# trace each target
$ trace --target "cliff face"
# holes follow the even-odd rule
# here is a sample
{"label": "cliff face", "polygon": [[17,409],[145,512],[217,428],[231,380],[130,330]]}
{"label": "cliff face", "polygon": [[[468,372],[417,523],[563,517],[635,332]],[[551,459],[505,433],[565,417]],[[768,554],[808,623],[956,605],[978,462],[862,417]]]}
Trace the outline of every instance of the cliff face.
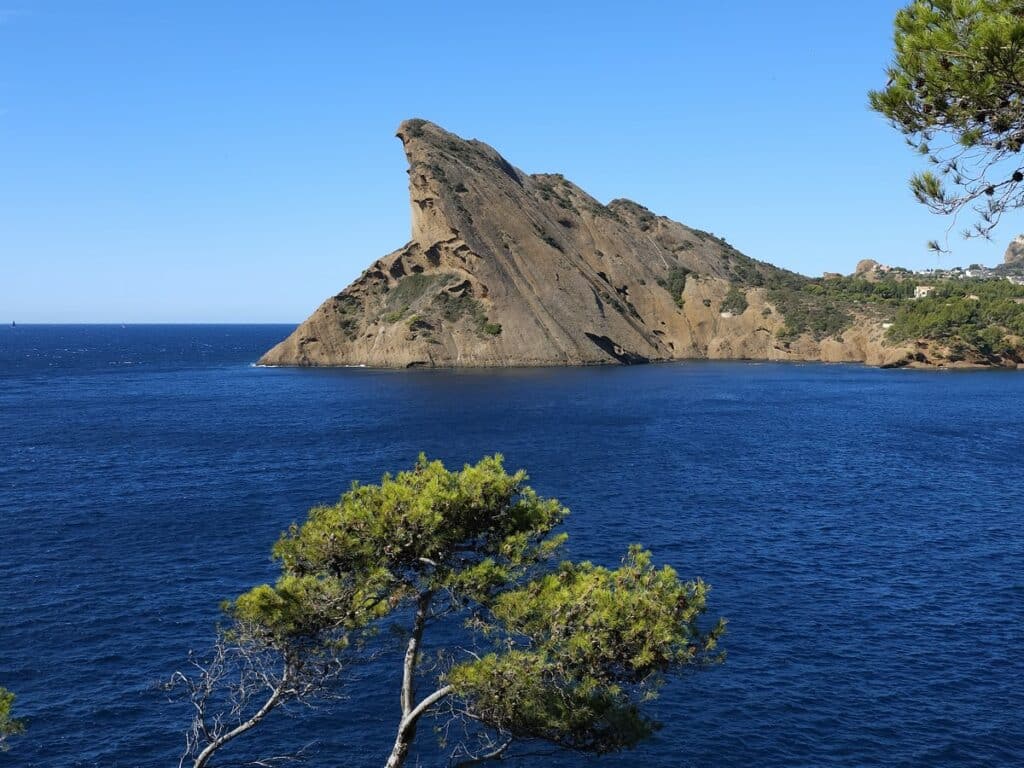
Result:
{"label": "cliff face", "polygon": [[1008,246],[1004,255],[1004,264],[1013,264],[1024,263],[1024,235],[1018,235]]}
{"label": "cliff face", "polygon": [[374,367],[567,365],[640,362],[689,358],[856,361],[883,366],[907,360],[908,349],[883,346],[881,324],[861,318],[839,338],[817,340],[804,336],[784,344],[776,336],[784,321],[760,286],[783,271],[744,256],[719,238],[656,215],[634,202],[618,199],[605,206],[559,175],[523,173],[482,142],[464,140],[426,121],[403,122],[397,133],[408,159],[413,236],[408,244],[372,264],[354,283],[325,302],[285,340],[264,355],[261,364],[318,366],[363,365]]}

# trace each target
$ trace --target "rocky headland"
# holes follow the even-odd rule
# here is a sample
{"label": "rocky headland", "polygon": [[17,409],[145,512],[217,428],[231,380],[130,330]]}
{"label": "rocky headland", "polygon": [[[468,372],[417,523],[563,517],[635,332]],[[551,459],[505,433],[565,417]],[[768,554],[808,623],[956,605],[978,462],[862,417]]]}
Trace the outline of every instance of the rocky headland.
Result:
{"label": "rocky headland", "polygon": [[887,313],[866,305],[823,308],[811,292],[798,300],[812,280],[745,256],[721,238],[655,214],[632,200],[619,199],[603,204],[559,174],[525,174],[485,143],[461,138],[424,120],[407,120],[397,130],[407,158],[412,219],[411,239],[404,246],[372,263],[350,286],[328,299],[286,339],[262,356],[263,365],[400,367],[547,366],[636,363],[690,359],[857,362],[875,366],[986,365],[1003,363],[981,357],[950,360],[941,344],[919,339],[895,342],[887,332]]}

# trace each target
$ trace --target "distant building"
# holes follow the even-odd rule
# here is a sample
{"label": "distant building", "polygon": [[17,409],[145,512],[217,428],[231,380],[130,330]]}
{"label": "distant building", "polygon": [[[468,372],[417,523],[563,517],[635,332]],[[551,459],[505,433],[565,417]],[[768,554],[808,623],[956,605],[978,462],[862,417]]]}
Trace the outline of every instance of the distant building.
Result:
{"label": "distant building", "polygon": [[993,270],[983,266],[977,265],[973,265],[965,271],[964,275],[969,278],[988,280],[996,276]]}
{"label": "distant building", "polygon": [[935,290],[934,286],[919,285],[915,287],[914,295],[914,299],[919,299],[924,298],[928,296]]}

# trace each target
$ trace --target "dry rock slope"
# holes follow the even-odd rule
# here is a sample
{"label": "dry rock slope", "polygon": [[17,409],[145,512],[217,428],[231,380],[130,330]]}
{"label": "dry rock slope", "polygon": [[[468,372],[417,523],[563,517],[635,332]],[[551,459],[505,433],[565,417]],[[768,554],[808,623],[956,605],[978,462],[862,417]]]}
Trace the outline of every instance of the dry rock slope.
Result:
{"label": "dry rock slope", "polygon": [[691,358],[858,361],[881,365],[904,359],[907,350],[884,347],[879,324],[860,319],[839,338],[778,340],[784,318],[773,308],[762,285],[783,271],[745,256],[719,238],[657,215],[634,202],[619,199],[604,205],[558,174],[524,174],[484,142],[462,139],[423,119],[403,121],[397,133],[407,155],[413,236],[405,246],[371,264],[350,286],[327,300],[287,338],[264,355],[264,365],[405,367],[424,366],[535,366],[634,363]]}

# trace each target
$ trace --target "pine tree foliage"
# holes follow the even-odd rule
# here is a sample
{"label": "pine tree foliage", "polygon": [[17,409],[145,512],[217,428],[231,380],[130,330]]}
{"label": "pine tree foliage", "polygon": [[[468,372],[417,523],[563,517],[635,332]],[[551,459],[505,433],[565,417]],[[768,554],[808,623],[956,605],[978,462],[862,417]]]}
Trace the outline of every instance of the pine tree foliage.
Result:
{"label": "pine tree foliage", "polygon": [[656,731],[658,724],[643,713],[642,703],[656,697],[669,671],[720,659],[714,653],[723,622],[704,634],[696,624],[706,608],[707,587],[701,581],[681,582],[671,567],[654,568],[650,553],[634,545],[618,569],[610,570],[587,563],[562,563],[557,571],[503,594],[492,607],[492,623],[483,627],[501,650],[455,667],[447,676],[464,705],[465,714],[502,733],[541,740],[581,751],[604,753],[632,746]]}
{"label": "pine tree foliage", "polygon": [[[672,675],[721,660],[716,648],[724,623],[702,627],[708,588],[702,581],[682,581],[671,567],[655,567],[650,554],[636,545],[617,568],[554,560],[567,537],[555,530],[569,512],[557,500],[540,498],[527,484],[526,472],[507,473],[499,454],[454,472],[422,456],[411,470],[384,476],[378,485],[353,485],[337,504],[312,508],[304,522],[291,526],[272,549],[282,571],[275,584],[257,586],[224,606],[232,626],[222,637],[241,645],[257,640],[310,670],[309,659],[356,659],[349,649],[373,647],[376,657],[388,651],[386,627],[400,627],[406,639],[400,700],[401,712],[388,767],[405,765],[421,718],[434,717],[453,763],[497,759],[519,742],[533,741],[586,752],[605,753],[633,746],[659,727],[643,707]],[[436,628],[443,644],[438,654],[425,662],[422,639]]]}
{"label": "pine tree foliage", "polygon": [[9,737],[17,735],[24,731],[24,723],[13,718],[12,713],[15,695],[3,687],[0,687],[0,751],[6,751],[9,747],[8,741]]}
{"label": "pine tree foliage", "polygon": [[1024,143],[1024,0],[914,0],[895,15],[895,55],[888,69],[889,81],[884,89],[869,93],[871,107],[888,118],[933,168],[913,176],[910,187],[917,199],[938,214],[957,214],[966,208],[975,211],[976,221],[962,233],[966,237],[989,236],[1005,212],[1024,206],[1024,162],[1020,156]]}

